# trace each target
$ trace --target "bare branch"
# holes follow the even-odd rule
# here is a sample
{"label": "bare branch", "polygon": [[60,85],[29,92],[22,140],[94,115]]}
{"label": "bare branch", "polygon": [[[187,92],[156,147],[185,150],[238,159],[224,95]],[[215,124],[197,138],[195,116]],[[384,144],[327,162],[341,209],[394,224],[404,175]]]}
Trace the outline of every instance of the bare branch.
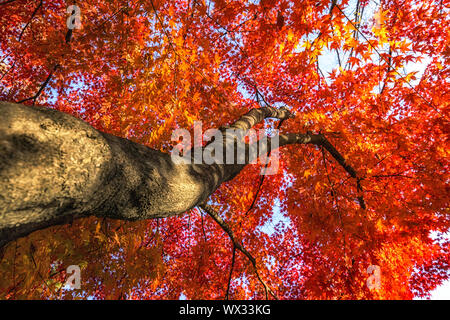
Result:
{"label": "bare branch", "polygon": [[260,276],[258,271],[257,264],[255,259],[243,246],[236,238],[233,232],[229,226],[219,215],[210,205],[204,203],[199,206],[212,217],[228,235],[234,246],[236,248],[244,254],[250,261],[254,268],[256,276],[264,288],[267,300],[268,298],[268,294],[272,295],[276,299],[278,299],[274,292],[270,288],[264,281]]}
{"label": "bare branch", "polygon": [[[53,68],[46,79],[40,87],[36,94],[33,96],[22,100],[16,103],[22,103],[31,100],[33,100],[33,105],[35,104],[38,97],[39,97],[50,81],[53,75],[61,65],[58,62]],[[19,41],[23,34],[23,33],[28,25],[31,21],[38,10],[41,6],[42,4],[42,0],[41,0],[39,4],[33,13],[31,18],[27,25],[23,29],[21,35],[20,33],[19,39]],[[65,41],[67,45],[71,40],[73,32],[72,29],[68,29],[65,36]]]}
{"label": "bare branch", "polygon": [[[360,183],[363,179],[357,175],[356,171],[351,165],[347,163],[345,159],[340,153],[329,141],[323,134],[314,134],[310,132],[304,134],[289,133],[287,134],[281,134],[278,136],[279,140],[279,146],[291,144],[313,144],[319,146],[321,146],[328,151],[331,155],[344,169],[351,177],[357,179],[357,190],[360,194],[363,190]],[[361,208],[366,210],[366,206],[362,195],[359,195],[357,198]],[[268,143],[268,147],[272,145],[272,143]]]}
{"label": "bare branch", "polygon": [[386,87],[388,80],[389,74],[391,70],[392,54],[392,48],[389,44],[389,51],[388,55],[389,55],[387,66],[387,69],[385,79],[382,88],[380,92],[380,95],[382,95]]}
{"label": "bare branch", "polygon": [[33,100],[33,105],[34,105],[37,99],[46,87],[55,71],[59,68],[60,64],[56,64],[46,79],[40,87],[36,94],[33,96],[22,100],[16,103],[22,103],[31,100]]}

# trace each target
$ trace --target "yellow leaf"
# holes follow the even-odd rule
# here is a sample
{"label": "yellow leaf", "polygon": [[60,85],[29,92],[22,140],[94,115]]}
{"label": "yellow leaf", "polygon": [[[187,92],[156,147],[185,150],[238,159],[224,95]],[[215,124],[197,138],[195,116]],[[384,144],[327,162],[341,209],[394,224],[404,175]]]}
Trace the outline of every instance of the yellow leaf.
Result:
{"label": "yellow leaf", "polygon": [[305,170],[304,173],[304,177],[307,178],[311,175],[311,170],[307,169],[309,170]]}
{"label": "yellow leaf", "polygon": [[288,41],[292,41],[294,37],[294,35],[292,31],[290,29],[288,32],[287,39]]}

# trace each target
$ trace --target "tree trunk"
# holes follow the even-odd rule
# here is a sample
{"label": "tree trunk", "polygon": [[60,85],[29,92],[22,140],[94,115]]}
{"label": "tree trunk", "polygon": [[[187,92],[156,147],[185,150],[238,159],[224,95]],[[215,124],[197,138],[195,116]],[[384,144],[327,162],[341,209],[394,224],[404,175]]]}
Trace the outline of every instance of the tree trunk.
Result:
{"label": "tree trunk", "polygon": [[33,231],[53,225],[67,223],[74,219],[89,215],[127,220],[136,220],[163,217],[180,214],[194,207],[205,200],[221,183],[235,175],[244,166],[192,164],[174,164],[170,155],[97,130],[86,123],[69,115],[52,109],[33,107],[0,101],[0,247],[12,240],[26,235]]}

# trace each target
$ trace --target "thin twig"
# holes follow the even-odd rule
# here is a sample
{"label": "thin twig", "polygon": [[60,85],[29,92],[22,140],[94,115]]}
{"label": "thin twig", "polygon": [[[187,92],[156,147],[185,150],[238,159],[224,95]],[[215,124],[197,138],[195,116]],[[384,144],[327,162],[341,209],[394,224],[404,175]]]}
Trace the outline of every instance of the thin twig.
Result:
{"label": "thin twig", "polygon": [[55,71],[59,68],[60,65],[58,64],[57,63],[49,74],[46,79],[40,87],[36,94],[33,96],[19,101],[16,103],[22,103],[31,100],[33,100],[33,105],[35,104],[37,99],[41,94],[46,87]]}
{"label": "thin twig", "polygon": [[233,245],[232,258],[232,259],[229,276],[228,281],[228,283],[226,293],[226,297],[225,295],[226,300],[229,300],[229,294],[230,286],[232,278],[233,268],[234,270],[235,258],[236,246]]}
{"label": "thin twig", "polygon": [[39,10],[43,3],[43,0],[40,0],[39,4],[38,5],[33,12],[31,16],[31,17],[27,23],[23,28],[18,38],[18,41],[20,41],[24,33],[27,28],[31,23],[35,16],[38,10]]}

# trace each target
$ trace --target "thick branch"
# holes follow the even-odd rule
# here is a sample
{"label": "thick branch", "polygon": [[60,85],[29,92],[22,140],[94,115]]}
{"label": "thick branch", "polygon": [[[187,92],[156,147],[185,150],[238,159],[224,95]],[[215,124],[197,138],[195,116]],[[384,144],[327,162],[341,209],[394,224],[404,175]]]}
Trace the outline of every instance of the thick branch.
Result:
{"label": "thick branch", "polygon": [[239,118],[236,122],[229,126],[229,128],[240,129],[246,131],[252,128],[253,126],[267,118],[276,118],[281,120],[285,120],[293,117],[292,113],[288,109],[284,108],[277,109],[269,106],[264,107],[252,109],[247,113]]}

